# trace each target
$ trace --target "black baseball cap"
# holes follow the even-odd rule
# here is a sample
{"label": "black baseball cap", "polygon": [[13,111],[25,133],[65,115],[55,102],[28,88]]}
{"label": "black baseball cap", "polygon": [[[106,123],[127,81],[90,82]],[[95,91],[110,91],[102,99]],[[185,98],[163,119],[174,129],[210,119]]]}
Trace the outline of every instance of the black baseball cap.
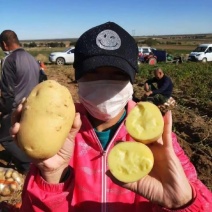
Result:
{"label": "black baseball cap", "polygon": [[81,35],[77,41],[75,47],[75,57],[73,66],[75,69],[75,79],[78,80],[86,73],[96,69],[96,68],[104,66],[109,66],[118,68],[125,73],[129,75],[131,83],[133,83],[135,78],[136,73],[138,68],[137,62],[138,52],[138,47],[134,39],[130,34],[117,24],[113,22],[108,22],[90,29]]}

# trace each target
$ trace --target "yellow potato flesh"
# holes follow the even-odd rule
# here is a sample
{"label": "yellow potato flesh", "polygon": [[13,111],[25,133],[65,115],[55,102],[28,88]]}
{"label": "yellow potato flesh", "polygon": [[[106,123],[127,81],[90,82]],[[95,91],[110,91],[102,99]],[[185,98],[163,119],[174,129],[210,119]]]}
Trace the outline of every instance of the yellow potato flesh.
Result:
{"label": "yellow potato flesh", "polygon": [[144,144],[137,142],[120,142],[111,149],[108,156],[108,166],[113,176],[120,181],[127,183],[137,181],[147,175],[151,170],[153,166],[154,162],[154,158],[152,153],[150,149]]}
{"label": "yellow potato flesh", "polygon": [[140,102],[131,110],[126,119],[126,128],[129,134],[137,141],[139,141],[145,144],[147,144],[155,141],[159,138],[160,138],[163,132],[164,123],[162,115],[158,107],[152,103],[148,102]]}
{"label": "yellow potato flesh", "polygon": [[19,147],[25,151],[27,155],[32,158],[39,159],[44,159],[49,158],[56,154],[63,144],[72,126],[75,115],[75,107],[73,102],[72,97],[68,89],[60,84],[53,80],[47,80],[37,85],[32,91],[24,104],[21,118],[20,123],[20,129],[17,135],[17,140]]}

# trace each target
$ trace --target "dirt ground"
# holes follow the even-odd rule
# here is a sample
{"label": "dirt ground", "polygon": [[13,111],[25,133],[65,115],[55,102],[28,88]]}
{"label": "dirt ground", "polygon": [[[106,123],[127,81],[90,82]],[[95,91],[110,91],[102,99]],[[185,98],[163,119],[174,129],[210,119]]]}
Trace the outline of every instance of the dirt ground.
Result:
{"label": "dirt ground", "polygon": [[[178,104],[172,111],[173,117],[173,131],[177,134],[179,142],[186,153],[196,168],[198,176],[203,183],[211,190],[212,190],[212,127],[212,105],[210,105],[206,108],[199,108],[197,102],[195,102],[195,99],[189,99],[188,97],[184,96],[182,91],[174,90],[173,96],[176,100],[179,98],[184,98],[187,104],[183,106]],[[72,94],[74,101],[78,101],[77,91],[78,87],[75,81],[72,66],[67,66],[47,65],[46,70],[49,79],[53,79],[59,82],[64,85],[69,89]],[[8,156],[2,147],[0,145],[0,166],[6,166],[10,158]],[[137,80],[134,85],[135,95],[138,99],[142,96],[143,90],[142,82]],[[17,194],[16,196],[10,197],[10,201],[14,201],[15,197],[20,200],[20,194],[17,198]],[[0,202],[2,201],[0,198]]]}

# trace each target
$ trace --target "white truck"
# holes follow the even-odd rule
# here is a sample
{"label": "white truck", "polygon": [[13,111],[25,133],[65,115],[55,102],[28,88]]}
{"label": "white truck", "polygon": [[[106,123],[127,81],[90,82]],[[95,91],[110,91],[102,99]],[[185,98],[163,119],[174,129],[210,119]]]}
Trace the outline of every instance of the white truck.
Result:
{"label": "white truck", "polygon": [[188,60],[191,61],[200,61],[206,63],[204,62],[212,61],[212,44],[200,44],[196,49],[189,54]]}

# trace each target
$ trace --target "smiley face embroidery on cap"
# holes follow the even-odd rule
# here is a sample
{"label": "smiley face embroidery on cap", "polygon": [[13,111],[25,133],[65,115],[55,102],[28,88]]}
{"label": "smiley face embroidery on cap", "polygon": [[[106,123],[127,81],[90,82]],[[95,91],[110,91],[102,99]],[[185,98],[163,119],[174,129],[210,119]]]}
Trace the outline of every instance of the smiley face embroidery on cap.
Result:
{"label": "smiley face embroidery on cap", "polygon": [[110,50],[114,50],[118,49],[121,45],[121,40],[119,36],[115,31],[109,30],[105,30],[101,32],[100,32],[97,37],[96,39],[96,43],[101,49]]}

